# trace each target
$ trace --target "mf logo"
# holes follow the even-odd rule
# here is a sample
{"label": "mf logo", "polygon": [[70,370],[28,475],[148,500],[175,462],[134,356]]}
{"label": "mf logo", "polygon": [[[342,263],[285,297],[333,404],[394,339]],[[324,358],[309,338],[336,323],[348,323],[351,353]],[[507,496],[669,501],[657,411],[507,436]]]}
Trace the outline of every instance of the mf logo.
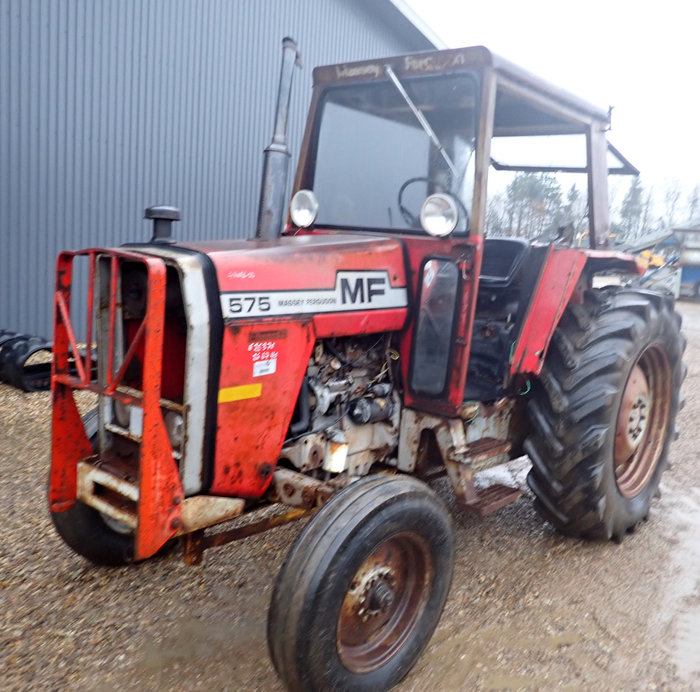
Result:
{"label": "mf logo", "polygon": [[386,292],[386,279],[383,277],[359,277],[354,279],[348,278],[341,278],[340,283],[342,304],[354,303],[371,303],[374,297],[384,296]]}

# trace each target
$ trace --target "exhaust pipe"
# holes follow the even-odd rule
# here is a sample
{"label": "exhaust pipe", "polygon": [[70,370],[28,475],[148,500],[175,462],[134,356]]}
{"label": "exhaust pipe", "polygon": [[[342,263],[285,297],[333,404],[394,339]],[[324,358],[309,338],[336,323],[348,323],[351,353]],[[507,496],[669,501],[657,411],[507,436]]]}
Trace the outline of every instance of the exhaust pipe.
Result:
{"label": "exhaust pipe", "polygon": [[301,66],[299,51],[294,40],[286,36],[283,40],[283,53],[277,100],[274,131],[271,143],[265,150],[256,237],[262,239],[278,238],[281,234],[283,223],[290,153],[286,142],[288,113],[290,102],[293,71],[295,66]]}

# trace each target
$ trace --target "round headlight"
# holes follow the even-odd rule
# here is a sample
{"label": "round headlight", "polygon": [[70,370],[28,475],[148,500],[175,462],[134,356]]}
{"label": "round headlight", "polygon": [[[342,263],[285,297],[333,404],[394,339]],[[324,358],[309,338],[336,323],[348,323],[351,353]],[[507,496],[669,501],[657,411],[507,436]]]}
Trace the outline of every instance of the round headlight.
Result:
{"label": "round headlight", "polygon": [[318,201],[314,194],[311,190],[300,190],[295,193],[290,203],[290,214],[292,221],[297,227],[306,228],[312,225],[316,218],[319,206]]}
{"label": "round headlight", "polygon": [[436,193],[428,197],[422,205],[420,213],[420,219],[422,228],[430,235],[434,237],[443,237],[449,235],[456,227],[459,217],[459,213],[455,202],[450,195],[442,193]]}

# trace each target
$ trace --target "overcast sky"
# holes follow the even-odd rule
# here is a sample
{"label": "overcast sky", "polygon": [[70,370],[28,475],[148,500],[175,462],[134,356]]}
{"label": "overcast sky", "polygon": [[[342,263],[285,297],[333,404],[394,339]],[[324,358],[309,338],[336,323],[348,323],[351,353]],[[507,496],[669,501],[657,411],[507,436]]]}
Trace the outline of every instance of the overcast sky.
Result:
{"label": "overcast sky", "polygon": [[565,0],[405,0],[450,47],[481,45],[560,86],[602,107],[614,106],[610,141],[640,169],[643,183],[661,192],[665,179],[679,179],[687,193],[700,181],[700,4],[692,0],[588,0],[576,3]]}

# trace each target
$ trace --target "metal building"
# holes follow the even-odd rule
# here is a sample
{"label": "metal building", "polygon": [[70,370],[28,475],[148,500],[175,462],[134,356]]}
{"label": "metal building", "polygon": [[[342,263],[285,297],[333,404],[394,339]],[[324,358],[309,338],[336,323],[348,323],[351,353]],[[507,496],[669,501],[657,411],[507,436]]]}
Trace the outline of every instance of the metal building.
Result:
{"label": "metal building", "polygon": [[295,164],[311,88],[311,70],[315,65],[430,49],[440,42],[400,0],[0,0],[0,328],[50,336],[52,316],[52,285],[56,254],[62,249],[118,244],[148,239],[151,230],[142,218],[145,206],[168,203],[180,207],[183,218],[174,231],[180,239],[247,237],[254,234],[264,148],[271,134],[282,37],[293,36],[301,49],[303,68],[296,73],[290,117],[291,171]]}

